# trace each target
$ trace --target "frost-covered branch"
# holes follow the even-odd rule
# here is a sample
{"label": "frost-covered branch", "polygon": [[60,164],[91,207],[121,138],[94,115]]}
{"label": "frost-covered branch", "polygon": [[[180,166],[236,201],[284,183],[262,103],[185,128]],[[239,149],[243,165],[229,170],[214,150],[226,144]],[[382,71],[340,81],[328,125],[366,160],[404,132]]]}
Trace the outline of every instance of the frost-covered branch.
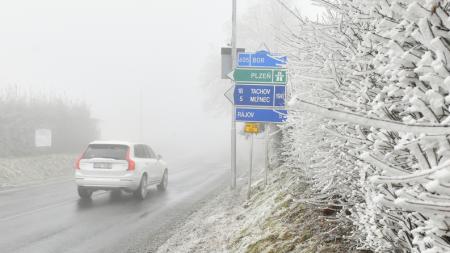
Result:
{"label": "frost-covered branch", "polygon": [[350,112],[323,106],[299,99],[296,99],[295,103],[291,103],[291,109],[297,109],[323,116],[329,118],[343,121],[364,126],[371,127],[382,128],[393,131],[418,134],[437,135],[450,135],[450,125],[426,124],[410,124],[402,122],[391,121],[391,120],[375,118]]}

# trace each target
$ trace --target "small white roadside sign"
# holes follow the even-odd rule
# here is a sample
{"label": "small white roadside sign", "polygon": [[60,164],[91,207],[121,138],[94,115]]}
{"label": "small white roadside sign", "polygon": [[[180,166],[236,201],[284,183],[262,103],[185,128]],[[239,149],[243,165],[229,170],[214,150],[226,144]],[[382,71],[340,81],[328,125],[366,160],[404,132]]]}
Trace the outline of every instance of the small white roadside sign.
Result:
{"label": "small white roadside sign", "polygon": [[49,129],[36,129],[35,132],[35,146],[38,147],[51,147],[52,143],[52,131]]}

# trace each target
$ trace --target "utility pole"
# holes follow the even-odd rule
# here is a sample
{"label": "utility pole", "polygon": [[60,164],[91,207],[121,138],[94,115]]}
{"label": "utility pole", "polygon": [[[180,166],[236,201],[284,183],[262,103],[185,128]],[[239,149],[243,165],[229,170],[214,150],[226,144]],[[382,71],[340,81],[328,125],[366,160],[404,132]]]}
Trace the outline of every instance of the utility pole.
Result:
{"label": "utility pole", "polygon": [[142,87],[140,87],[139,100],[139,142],[143,142],[144,141],[143,138],[143,92]]}
{"label": "utility pole", "polygon": [[[232,179],[231,184],[231,188],[234,189],[236,188],[236,179],[237,175],[236,162],[236,125],[235,114],[236,112],[234,103],[232,104],[231,123],[231,173]],[[232,35],[231,44],[232,50],[231,54],[232,68],[233,72],[236,67],[236,56],[237,52],[236,45],[237,38],[236,29],[236,0],[232,0]]]}

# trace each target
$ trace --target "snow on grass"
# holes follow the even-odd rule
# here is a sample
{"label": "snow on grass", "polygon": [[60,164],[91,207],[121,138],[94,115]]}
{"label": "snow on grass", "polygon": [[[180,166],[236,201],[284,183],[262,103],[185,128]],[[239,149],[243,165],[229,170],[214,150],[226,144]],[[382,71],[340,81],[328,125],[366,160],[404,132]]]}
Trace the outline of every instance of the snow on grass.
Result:
{"label": "snow on grass", "polygon": [[0,158],[0,188],[40,182],[54,179],[65,178],[69,178],[73,176],[74,164],[77,155],[65,154],[54,154],[52,155],[44,155],[27,157],[7,158]]}
{"label": "snow on grass", "polygon": [[280,167],[272,172],[268,186],[264,187],[262,180],[255,182],[252,188],[252,196],[250,200],[246,200],[246,184],[241,185],[236,192],[228,190],[221,193],[192,215],[184,225],[168,240],[158,249],[157,253],[186,252],[246,252],[250,253],[263,252],[350,252],[344,235],[348,232],[343,231],[333,222],[328,221],[326,217],[322,217],[322,210],[306,204],[295,201],[293,193],[305,188],[305,184],[295,179],[297,173],[287,168]]}

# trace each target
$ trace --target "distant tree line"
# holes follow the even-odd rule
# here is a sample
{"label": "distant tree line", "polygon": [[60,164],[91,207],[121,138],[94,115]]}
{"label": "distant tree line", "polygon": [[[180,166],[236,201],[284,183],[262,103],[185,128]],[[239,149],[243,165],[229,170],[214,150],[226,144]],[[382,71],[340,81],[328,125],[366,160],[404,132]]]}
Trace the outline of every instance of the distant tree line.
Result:
{"label": "distant tree line", "polygon": [[[72,101],[61,97],[54,97],[47,95],[43,95],[20,92],[14,87],[0,90],[0,157],[23,156],[30,155],[56,153],[79,152],[89,142],[95,139],[99,136],[99,132],[96,119],[92,118],[89,108],[85,103]],[[52,132],[52,143],[51,147],[35,147],[35,133],[36,129],[50,129]]]}

